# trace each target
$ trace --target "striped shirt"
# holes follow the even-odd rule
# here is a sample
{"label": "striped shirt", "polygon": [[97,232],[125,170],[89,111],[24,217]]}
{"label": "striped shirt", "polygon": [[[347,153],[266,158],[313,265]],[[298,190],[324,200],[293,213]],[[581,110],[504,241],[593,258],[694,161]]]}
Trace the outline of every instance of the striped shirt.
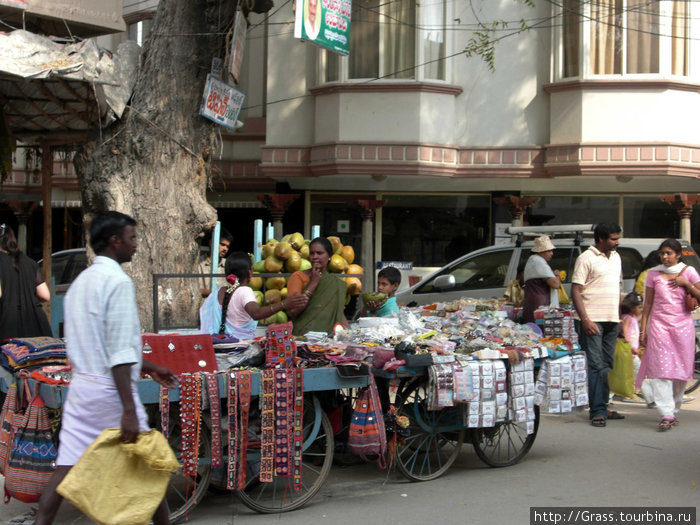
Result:
{"label": "striped shirt", "polygon": [[67,355],[75,371],[112,377],[111,368],[121,364],[134,363],[131,373],[132,381],[137,381],[141,370],[142,358],[141,335],[133,282],[124,272],[119,264],[109,257],[97,256],[89,267],[80,274],[71,285],[65,297],[64,306],[65,311],[64,322]]}
{"label": "striped shirt", "polygon": [[[613,250],[608,258],[594,246],[590,246],[587,250],[580,254],[576,261],[571,283],[582,285],[581,294],[586,313],[590,320],[596,322],[619,322],[619,308],[622,272],[621,265],[621,259],[618,253]],[[576,318],[580,318],[577,312]]]}

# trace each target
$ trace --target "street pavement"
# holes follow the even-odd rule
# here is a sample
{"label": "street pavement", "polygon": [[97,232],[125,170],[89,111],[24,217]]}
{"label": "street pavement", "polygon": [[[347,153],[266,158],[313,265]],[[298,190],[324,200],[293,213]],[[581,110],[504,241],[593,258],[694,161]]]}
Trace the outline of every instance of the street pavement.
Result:
{"label": "street pavement", "polygon": [[[700,397],[685,405],[679,415],[680,425],[665,433],[656,432],[659,417],[656,411],[641,404],[615,403],[613,408],[626,416],[625,420],[608,421],[606,428],[592,428],[585,412],[542,416],[537,438],[529,454],[518,465],[497,469],[486,467],[467,444],[450,470],[439,479],[422,483],[407,482],[396,472],[381,471],[373,463],[344,468],[334,466],[324,487],[306,507],[293,512],[274,515],[257,514],[245,507],[235,495],[208,495],[189,515],[190,524],[265,524],[274,522],[286,525],[307,524],[352,525],[392,522],[397,525],[454,524],[529,524],[530,507],[624,507],[697,506],[700,500]],[[92,523],[65,502],[55,523],[80,525]],[[14,501],[0,508],[0,523],[11,523],[11,518],[24,514],[31,506]]]}

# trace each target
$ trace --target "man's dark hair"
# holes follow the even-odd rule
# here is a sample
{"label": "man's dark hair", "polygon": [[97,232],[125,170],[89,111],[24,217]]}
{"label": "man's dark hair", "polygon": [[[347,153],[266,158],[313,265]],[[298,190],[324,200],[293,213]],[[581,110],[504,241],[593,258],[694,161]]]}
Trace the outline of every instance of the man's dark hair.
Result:
{"label": "man's dark hair", "polygon": [[118,211],[108,211],[95,217],[92,221],[90,227],[90,244],[93,250],[96,254],[100,254],[104,252],[109,244],[109,239],[114,235],[121,237],[124,229],[127,225],[136,226],[136,221],[131,217]]}
{"label": "man's dark hair", "polygon": [[233,236],[226,228],[222,227],[220,229],[220,237],[219,235],[220,240],[225,239],[229,241],[231,243],[233,243]]}
{"label": "man's dark hair", "polygon": [[608,240],[611,234],[617,234],[622,232],[621,228],[618,224],[612,223],[600,223],[595,226],[594,231],[594,242],[597,243],[601,240]]}
{"label": "man's dark hair", "polygon": [[387,279],[390,284],[401,284],[401,275],[400,271],[396,268],[391,266],[382,269],[378,274],[378,277],[382,277]]}
{"label": "man's dark hair", "polygon": [[230,254],[226,259],[225,266],[225,274],[228,275],[234,274],[240,281],[246,278],[252,266],[250,255],[241,251]]}

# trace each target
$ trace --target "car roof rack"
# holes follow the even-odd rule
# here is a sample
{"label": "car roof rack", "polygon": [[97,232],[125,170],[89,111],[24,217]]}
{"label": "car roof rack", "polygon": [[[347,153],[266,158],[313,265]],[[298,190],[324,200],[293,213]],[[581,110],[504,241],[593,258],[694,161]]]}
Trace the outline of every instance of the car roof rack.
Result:
{"label": "car roof rack", "polygon": [[573,235],[575,244],[579,246],[585,235],[592,235],[594,230],[595,224],[587,224],[585,225],[561,225],[539,226],[527,226],[509,227],[505,230],[507,234],[516,235],[516,245],[521,247],[524,237],[535,237],[543,235],[548,235],[561,238],[562,236]]}

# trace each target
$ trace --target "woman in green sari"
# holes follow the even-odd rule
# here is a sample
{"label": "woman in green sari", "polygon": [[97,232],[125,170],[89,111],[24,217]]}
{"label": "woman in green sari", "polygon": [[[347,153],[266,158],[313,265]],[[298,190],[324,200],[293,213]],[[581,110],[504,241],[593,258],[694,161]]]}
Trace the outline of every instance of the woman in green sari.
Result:
{"label": "woman in green sari", "polygon": [[293,323],[293,335],[303,335],[311,331],[330,333],[338,322],[347,327],[348,323],[344,316],[344,310],[347,285],[343,280],[329,273],[328,264],[333,252],[330,242],[326,238],[318,237],[311,241],[309,248],[309,261],[312,266],[309,270],[295,272],[289,279],[287,287],[289,296],[296,295],[302,295],[308,299],[298,306],[289,309],[290,316]]}

